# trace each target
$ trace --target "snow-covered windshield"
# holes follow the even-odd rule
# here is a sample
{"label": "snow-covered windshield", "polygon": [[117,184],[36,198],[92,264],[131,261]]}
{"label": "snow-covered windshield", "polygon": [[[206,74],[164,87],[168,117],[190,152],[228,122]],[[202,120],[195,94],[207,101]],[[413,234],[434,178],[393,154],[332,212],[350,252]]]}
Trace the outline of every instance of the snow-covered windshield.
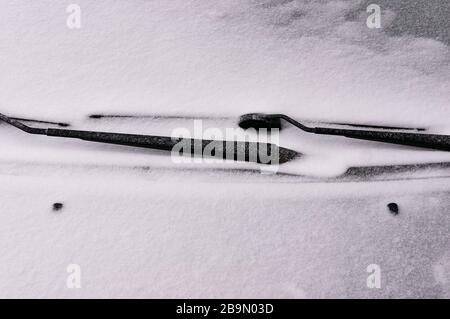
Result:
{"label": "snow-covered windshield", "polygon": [[[204,115],[237,117],[246,112],[276,112],[311,121],[345,122],[420,127],[425,127],[431,132],[450,133],[450,64],[449,3],[439,1],[377,1],[382,10],[379,21],[370,21],[373,12],[369,1],[355,0],[342,1],[274,0],[222,0],[206,1],[162,0],[155,1],[77,1],[81,11],[80,28],[70,28],[67,24],[66,4],[57,4],[53,1],[5,1],[0,4],[0,70],[1,111],[10,115],[58,120],[75,121],[93,113],[187,115],[194,117]],[[293,171],[307,173],[324,172],[325,166],[331,174],[338,174],[351,166],[448,161],[448,154],[418,150],[382,146],[374,151],[373,144],[348,142],[344,139],[303,137],[289,130],[282,137],[283,143],[312,156],[310,162],[305,157],[302,167],[296,166]],[[129,124],[132,129],[140,126]],[[309,167],[317,165],[312,172]]]}

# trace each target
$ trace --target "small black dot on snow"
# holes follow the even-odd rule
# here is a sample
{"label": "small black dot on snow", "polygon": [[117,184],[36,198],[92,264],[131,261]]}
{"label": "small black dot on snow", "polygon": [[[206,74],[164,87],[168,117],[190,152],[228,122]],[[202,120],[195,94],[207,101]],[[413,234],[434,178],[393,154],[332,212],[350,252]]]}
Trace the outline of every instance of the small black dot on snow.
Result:
{"label": "small black dot on snow", "polygon": [[394,203],[390,203],[386,206],[388,206],[390,212],[394,215],[398,215],[399,213],[399,208],[398,204]]}
{"label": "small black dot on snow", "polygon": [[53,206],[53,211],[59,211],[65,206],[61,203],[54,203]]}

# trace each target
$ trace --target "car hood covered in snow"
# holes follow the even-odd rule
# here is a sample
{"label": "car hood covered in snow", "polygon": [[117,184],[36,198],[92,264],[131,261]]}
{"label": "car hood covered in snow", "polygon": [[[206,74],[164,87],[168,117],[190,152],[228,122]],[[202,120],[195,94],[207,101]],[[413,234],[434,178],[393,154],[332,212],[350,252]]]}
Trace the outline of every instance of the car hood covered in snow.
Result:
{"label": "car hood covered in snow", "polygon": [[[278,174],[267,173],[250,164],[174,164],[168,155],[116,146],[108,146],[30,136],[0,123],[0,228],[0,297],[293,297],[450,297],[449,153],[329,137],[309,136],[287,127],[280,134],[280,143],[304,154],[300,159],[279,168]],[[19,0],[0,3],[0,112],[12,116],[70,123],[73,128],[169,135],[175,128],[192,128],[194,118],[204,118],[204,127],[233,128],[239,115],[249,112],[283,113],[313,122],[352,122],[425,128],[428,132],[450,134],[450,63],[449,4],[439,1],[378,1],[382,9],[382,29],[371,29],[366,26],[368,1],[237,0],[191,1],[76,1],[81,11],[81,29],[67,28],[67,4],[44,0],[30,1]],[[66,280],[70,264],[81,267],[81,289],[69,289]],[[380,289],[367,284],[374,264],[381,270]],[[138,118],[95,119],[89,116],[97,113],[142,116]],[[398,204],[398,215],[387,209],[390,203]],[[63,203],[61,210],[53,210],[54,203]]]}

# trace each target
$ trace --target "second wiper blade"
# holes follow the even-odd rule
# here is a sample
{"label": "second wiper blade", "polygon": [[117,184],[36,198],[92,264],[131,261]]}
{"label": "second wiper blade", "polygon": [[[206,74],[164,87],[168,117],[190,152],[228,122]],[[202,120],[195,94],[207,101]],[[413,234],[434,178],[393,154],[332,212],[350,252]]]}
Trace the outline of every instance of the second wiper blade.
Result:
{"label": "second wiper blade", "polygon": [[409,146],[444,151],[450,151],[450,135],[443,135],[423,133],[402,132],[394,131],[382,131],[362,129],[347,129],[320,127],[315,127],[307,126],[284,114],[274,114],[252,113],[243,115],[240,118],[239,126],[244,129],[253,128],[281,128],[281,120],[286,121],[305,132],[323,135],[332,135],[345,137],[355,139],[379,142],[391,144]]}

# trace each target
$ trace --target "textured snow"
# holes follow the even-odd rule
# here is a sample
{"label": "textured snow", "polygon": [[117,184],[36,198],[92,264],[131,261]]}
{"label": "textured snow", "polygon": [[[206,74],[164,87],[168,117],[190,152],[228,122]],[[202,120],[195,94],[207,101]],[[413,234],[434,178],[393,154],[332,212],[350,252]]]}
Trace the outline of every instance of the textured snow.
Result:
{"label": "textured snow", "polygon": [[[83,120],[90,113],[226,115],[236,118],[246,112],[284,112],[299,119],[424,127],[436,133],[450,133],[448,125],[450,98],[450,53],[447,43],[428,38],[414,37],[408,34],[394,35],[396,16],[415,10],[424,10],[422,5],[410,6],[408,11],[400,5],[395,13],[389,7],[383,11],[382,30],[369,29],[366,25],[367,12],[362,1],[238,1],[110,1],[106,3],[81,0],[82,29],[71,30],[65,26],[65,4],[56,5],[53,1],[3,2],[0,17],[1,41],[0,78],[1,112],[12,115],[71,122]],[[353,166],[449,161],[449,154],[379,145],[375,143],[349,141],[342,138],[315,137],[300,135],[292,130],[282,136],[282,142],[311,156],[288,170],[295,173],[314,175],[338,175]],[[447,16],[434,22],[437,29],[444,28]],[[448,10],[448,4],[442,4],[439,12]],[[435,5],[429,5],[430,11],[435,12]],[[235,122],[227,125],[235,128]]]}
{"label": "textured snow", "polygon": [[[293,298],[316,297],[445,297],[450,293],[448,278],[449,218],[448,179],[388,182],[382,183],[313,184],[293,183],[266,183],[217,179],[181,178],[139,173],[84,171],[67,172],[49,175],[35,173],[27,176],[2,176],[1,231],[0,296],[7,297],[279,297]],[[66,289],[66,265],[78,263],[82,270],[82,289]],[[382,289],[368,289],[366,267],[371,264],[379,264],[382,271]],[[399,217],[389,214],[385,204],[395,200],[401,208]],[[63,201],[66,207],[60,212],[51,212],[53,201]]]}
{"label": "textured snow", "polygon": [[[210,168],[256,168],[250,164],[205,165],[199,164],[176,166],[162,154],[125,148],[29,136],[0,123],[0,297],[436,297],[450,297],[449,190],[448,166],[422,176],[405,173],[411,180],[380,182],[332,182],[284,178],[230,170],[217,172]],[[169,134],[174,127],[192,127],[192,121],[86,120],[91,113],[208,115],[229,117],[225,120],[210,120],[204,126],[233,127],[238,116],[247,112],[283,112],[302,120],[333,122],[355,122],[428,128],[430,132],[449,133],[450,98],[449,3],[445,1],[377,1],[383,7],[382,30],[373,30],[366,27],[366,1],[238,0],[75,1],[82,9],[82,29],[73,31],[66,27],[66,3],[46,0],[0,2],[0,113],[11,115],[69,122],[77,129],[114,130],[133,133]],[[280,167],[280,172],[320,177],[340,175],[353,166],[450,162],[450,154],[333,137],[309,136],[291,128],[281,132],[280,143],[307,154],[296,162]],[[82,289],[66,288],[66,266],[73,263],[82,266]],[[366,266],[379,263],[382,273],[382,289],[368,289]],[[390,201],[400,204],[400,216],[392,216],[385,207]],[[50,210],[54,202],[63,202],[65,207],[60,213]]]}
{"label": "textured snow", "polygon": [[[123,113],[200,113],[237,115],[252,111],[283,111],[300,118],[409,124],[431,126],[446,123],[450,110],[449,50],[447,44],[432,39],[407,36],[393,37],[366,27],[367,14],[359,1],[278,1],[274,0],[180,1],[78,1],[82,10],[82,29],[70,30],[65,26],[66,4],[40,0],[36,1],[2,1],[0,17],[1,39],[1,83],[2,109],[18,115],[35,116],[45,114],[68,119],[90,112],[105,110]],[[395,20],[395,13],[386,11],[382,21],[384,29]],[[440,6],[448,9],[448,5],[440,1]]]}

